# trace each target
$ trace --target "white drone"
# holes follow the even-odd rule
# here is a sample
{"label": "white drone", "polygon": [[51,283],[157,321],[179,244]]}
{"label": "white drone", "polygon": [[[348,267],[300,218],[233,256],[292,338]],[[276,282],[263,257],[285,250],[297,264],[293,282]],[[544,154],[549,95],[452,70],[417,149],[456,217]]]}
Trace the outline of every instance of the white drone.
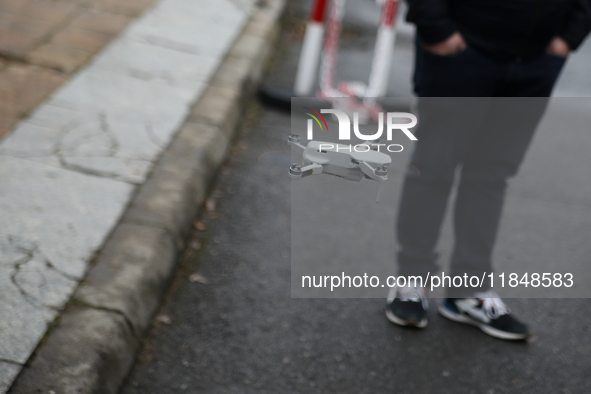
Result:
{"label": "white drone", "polygon": [[366,151],[355,151],[351,146],[328,142],[316,141],[309,141],[306,147],[300,144],[300,137],[296,134],[290,134],[287,143],[302,150],[303,154],[302,166],[294,164],[289,167],[289,175],[291,179],[298,180],[309,175],[327,174],[343,178],[352,181],[360,181],[364,178],[374,180],[380,183],[376,200],[378,204],[381,199],[387,177],[387,165],[391,163],[391,156],[377,151],[369,144],[373,141],[366,141],[358,146],[368,146]]}

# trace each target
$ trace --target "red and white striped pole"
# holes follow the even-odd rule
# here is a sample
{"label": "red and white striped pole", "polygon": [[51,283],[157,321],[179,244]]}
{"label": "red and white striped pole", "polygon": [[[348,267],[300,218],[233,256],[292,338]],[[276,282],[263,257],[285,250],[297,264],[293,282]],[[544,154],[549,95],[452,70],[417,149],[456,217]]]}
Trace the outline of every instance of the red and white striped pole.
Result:
{"label": "red and white striped pole", "polygon": [[388,83],[391,62],[393,55],[395,39],[395,24],[399,6],[399,0],[383,0],[382,14],[378,31],[368,89],[366,95],[369,98],[382,97],[386,94]]}
{"label": "red and white striped pole", "polygon": [[339,97],[345,97],[346,95],[338,90],[335,84],[335,77],[337,62],[339,44],[345,5],[346,0],[331,0],[329,8],[328,28],[322,60],[319,79],[320,85],[319,95],[324,98]]}
{"label": "red and white striped pole", "polygon": [[319,61],[323,45],[323,39],[325,31],[324,22],[328,0],[316,0],[309,21],[307,25],[294,86],[294,95],[304,97],[313,94],[314,85],[317,73]]}

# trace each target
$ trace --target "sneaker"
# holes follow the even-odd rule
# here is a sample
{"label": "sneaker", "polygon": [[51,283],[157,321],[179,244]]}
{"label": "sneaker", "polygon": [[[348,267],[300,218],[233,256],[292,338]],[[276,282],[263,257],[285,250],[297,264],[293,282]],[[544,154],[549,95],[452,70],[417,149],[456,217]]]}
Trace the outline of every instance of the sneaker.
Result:
{"label": "sneaker", "polygon": [[428,322],[427,317],[428,302],[426,296],[426,289],[413,283],[397,289],[396,287],[391,288],[387,299],[386,316],[390,322],[403,326],[409,326],[421,328],[425,328]]}
{"label": "sneaker", "polygon": [[449,319],[454,321],[472,325],[479,327],[482,331],[493,337],[510,340],[521,340],[525,339],[530,335],[528,327],[523,323],[514,318],[507,307],[494,291],[490,290],[485,292],[476,294],[474,298],[459,298],[461,299],[447,298],[439,307],[440,314]]}

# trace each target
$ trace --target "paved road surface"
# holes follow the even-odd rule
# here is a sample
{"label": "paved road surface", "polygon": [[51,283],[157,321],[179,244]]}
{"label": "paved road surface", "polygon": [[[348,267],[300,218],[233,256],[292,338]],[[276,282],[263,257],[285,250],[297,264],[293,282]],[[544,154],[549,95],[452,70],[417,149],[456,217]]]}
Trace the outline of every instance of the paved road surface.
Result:
{"label": "paved road surface", "polygon": [[[488,337],[476,329],[446,321],[431,308],[429,328],[421,331],[400,328],[389,323],[383,316],[384,299],[290,299],[290,182],[285,174],[290,155],[283,152],[290,125],[289,115],[264,109],[241,143],[220,181],[215,213],[206,215],[207,231],[196,234],[201,249],[186,252],[176,281],[123,392],[127,394],[154,393],[372,393],[591,393],[591,342],[591,302],[587,299],[517,299],[508,301],[515,313],[531,324],[534,334],[528,343],[512,343]],[[366,27],[375,13],[367,11],[370,1],[358,1],[355,5],[361,6],[350,20],[343,59],[354,59],[344,62],[343,75],[352,74],[370,61],[371,30]],[[410,35],[399,37],[397,56],[401,57],[401,71],[393,80],[390,94],[401,96],[409,94]],[[285,51],[271,78],[274,83],[291,84],[298,49],[297,39],[287,35]],[[588,195],[575,188],[573,194],[554,194],[551,203],[575,206],[582,217],[589,218],[591,203]],[[523,171],[539,181],[524,181],[511,190],[515,199],[526,198],[544,185],[541,179],[551,174],[539,174],[534,167]],[[591,90],[589,81],[573,80],[572,74],[564,77],[558,91],[571,95],[583,95]],[[574,74],[582,68],[588,55],[582,54],[580,62],[570,66]],[[305,4],[297,7],[292,17],[301,17]],[[521,254],[523,247],[516,243],[509,252]],[[589,232],[589,219],[580,227]],[[539,149],[543,150],[545,137],[540,137]],[[559,205],[549,205],[547,211],[551,211]],[[521,208],[514,204],[517,214]]]}

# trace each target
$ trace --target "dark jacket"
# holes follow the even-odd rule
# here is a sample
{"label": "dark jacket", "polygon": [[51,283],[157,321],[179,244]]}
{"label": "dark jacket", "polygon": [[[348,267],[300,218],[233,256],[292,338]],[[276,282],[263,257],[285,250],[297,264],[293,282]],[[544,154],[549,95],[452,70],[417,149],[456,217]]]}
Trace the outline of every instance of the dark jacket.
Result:
{"label": "dark jacket", "polygon": [[409,6],[407,20],[417,26],[419,40],[424,43],[431,44],[443,41],[456,31],[461,33],[469,45],[497,59],[507,61],[526,61],[542,54],[554,36],[559,36],[565,39],[573,50],[579,47],[591,29],[591,0],[407,0]]}

